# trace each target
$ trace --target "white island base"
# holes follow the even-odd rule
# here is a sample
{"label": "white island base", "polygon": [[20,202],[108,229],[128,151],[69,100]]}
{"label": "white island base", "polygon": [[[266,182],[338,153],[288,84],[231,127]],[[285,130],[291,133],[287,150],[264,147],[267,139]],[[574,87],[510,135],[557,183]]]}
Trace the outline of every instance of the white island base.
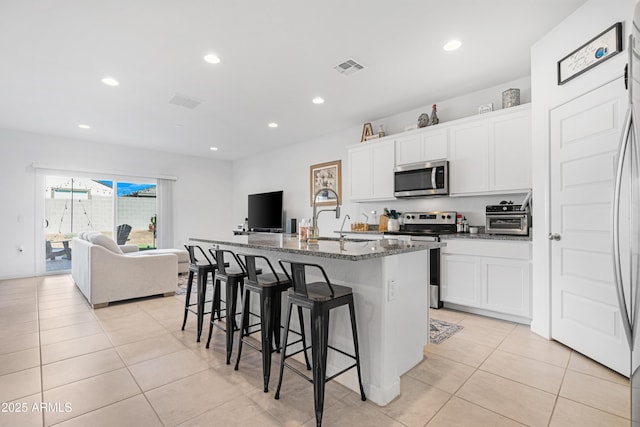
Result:
{"label": "white island base", "polygon": [[[423,249],[388,255],[355,260],[338,258],[311,252],[285,253],[286,249],[238,247],[234,243],[201,239],[192,239],[215,244],[235,252],[265,255],[277,266],[277,260],[282,259],[321,264],[332,282],[353,288],[360,351],[362,379],[367,398],[379,405],[385,406],[400,394],[400,376],[422,361],[424,347],[428,342],[429,318],[428,296],[429,280],[429,261],[428,251],[444,245],[437,243],[425,244]],[[353,345],[348,308],[344,306],[331,311],[330,318],[329,344],[353,354]],[[353,361],[338,353],[329,349],[326,374],[330,376],[349,365]],[[356,369],[352,369],[334,379],[359,393]],[[297,316],[292,315],[292,328],[298,329]],[[375,246],[380,244],[373,242],[357,242],[361,245]],[[271,382],[277,381],[277,373],[272,371]],[[312,276],[309,269],[309,280],[321,280]],[[347,248],[357,244],[349,242]],[[280,357],[274,356],[277,362]]]}

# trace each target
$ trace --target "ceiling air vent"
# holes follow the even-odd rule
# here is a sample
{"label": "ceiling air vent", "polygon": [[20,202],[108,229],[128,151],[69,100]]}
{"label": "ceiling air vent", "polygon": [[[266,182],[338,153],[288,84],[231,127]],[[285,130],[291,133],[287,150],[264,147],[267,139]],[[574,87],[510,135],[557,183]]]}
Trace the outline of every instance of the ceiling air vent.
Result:
{"label": "ceiling air vent", "polygon": [[169,103],[180,106],[190,109],[194,109],[200,105],[204,101],[195,98],[180,94],[175,94],[169,101]]}
{"label": "ceiling air vent", "polygon": [[354,59],[349,59],[339,64],[334,67],[335,70],[344,75],[347,76],[351,75],[365,68],[364,66],[358,63]]}

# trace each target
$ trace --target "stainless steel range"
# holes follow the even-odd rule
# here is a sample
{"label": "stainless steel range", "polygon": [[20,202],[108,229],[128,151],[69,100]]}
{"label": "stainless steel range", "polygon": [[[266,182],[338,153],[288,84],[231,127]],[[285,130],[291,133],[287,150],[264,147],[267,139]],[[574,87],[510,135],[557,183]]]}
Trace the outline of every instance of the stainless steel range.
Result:
{"label": "stainless steel range", "polygon": [[[444,234],[452,234],[456,232],[456,218],[457,212],[449,211],[442,212],[408,212],[402,215],[403,224],[398,232],[385,232],[385,234],[390,236],[399,235],[411,236],[411,240],[424,241],[440,241],[440,236]],[[442,308],[442,303],[440,297],[440,249],[429,251],[430,261],[430,275],[429,304],[431,308]]]}

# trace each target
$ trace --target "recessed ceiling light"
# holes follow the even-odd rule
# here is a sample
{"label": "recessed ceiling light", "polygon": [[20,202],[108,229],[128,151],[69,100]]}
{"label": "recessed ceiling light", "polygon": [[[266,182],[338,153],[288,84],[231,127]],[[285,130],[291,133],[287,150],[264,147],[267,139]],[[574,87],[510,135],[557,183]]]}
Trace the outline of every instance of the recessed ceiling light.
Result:
{"label": "recessed ceiling light", "polygon": [[210,150],[213,151],[217,151],[218,149],[218,147],[210,147]]}
{"label": "recessed ceiling light", "polygon": [[203,57],[203,58],[205,61],[211,64],[218,64],[222,61],[220,59],[217,55],[213,54],[208,54]]}
{"label": "recessed ceiling light", "polygon": [[461,46],[461,42],[458,40],[451,40],[444,45],[443,48],[446,51],[452,51],[457,49]]}
{"label": "recessed ceiling light", "polygon": [[78,128],[85,129],[90,129],[90,126],[86,124],[80,124],[79,123]]}
{"label": "recessed ceiling light", "polygon": [[109,86],[118,86],[119,84],[119,82],[113,78],[111,77],[106,77],[102,79],[102,81],[103,83]]}
{"label": "recessed ceiling light", "polygon": [[277,128],[278,126],[278,124],[274,122],[270,122],[268,125],[268,127],[273,128]]}
{"label": "recessed ceiling light", "polygon": [[321,97],[316,97],[311,101],[315,104],[322,104],[326,101]]}

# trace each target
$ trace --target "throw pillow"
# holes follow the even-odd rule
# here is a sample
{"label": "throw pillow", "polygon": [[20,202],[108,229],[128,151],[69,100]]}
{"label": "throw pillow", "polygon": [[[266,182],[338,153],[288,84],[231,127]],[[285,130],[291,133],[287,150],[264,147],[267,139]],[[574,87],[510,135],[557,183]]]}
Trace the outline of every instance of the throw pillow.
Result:
{"label": "throw pillow", "polygon": [[118,246],[114,240],[107,236],[99,233],[95,234],[90,234],[89,239],[91,243],[101,246],[110,251],[117,254],[123,254],[122,250]]}
{"label": "throw pillow", "polygon": [[93,235],[100,235],[101,233],[97,231],[87,231],[84,236],[84,240],[89,241],[90,241],[90,236]]}

